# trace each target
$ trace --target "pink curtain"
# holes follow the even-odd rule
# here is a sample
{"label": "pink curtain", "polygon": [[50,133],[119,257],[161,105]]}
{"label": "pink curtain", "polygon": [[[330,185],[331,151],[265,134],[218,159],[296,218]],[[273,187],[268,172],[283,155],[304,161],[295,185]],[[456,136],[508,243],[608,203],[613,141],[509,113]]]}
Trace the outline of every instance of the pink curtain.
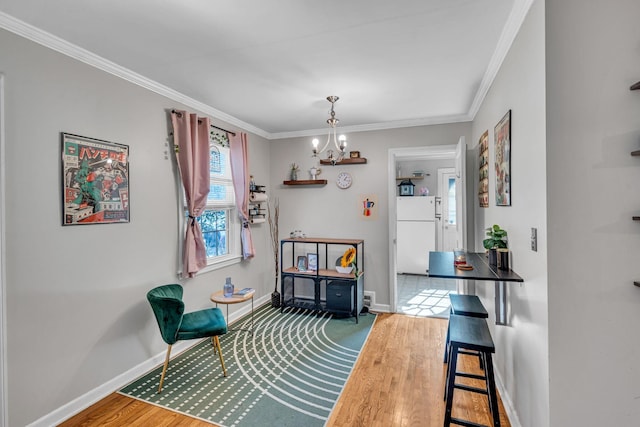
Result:
{"label": "pink curtain", "polygon": [[185,111],[175,111],[171,114],[174,133],[174,142],[177,147],[176,154],[181,177],[186,197],[187,207],[189,214],[188,225],[184,240],[183,275],[194,277],[196,273],[207,265],[206,252],[201,229],[195,218],[201,215],[206,205],[210,184],[210,159],[209,140],[210,118],[198,118],[196,114],[192,114]]}
{"label": "pink curtain", "polygon": [[249,258],[255,256],[255,251],[250,230],[248,210],[249,190],[248,146],[246,133],[239,133],[234,136],[229,133],[230,141],[230,156],[232,176],[236,199],[236,204],[242,224],[241,235],[243,259]]}

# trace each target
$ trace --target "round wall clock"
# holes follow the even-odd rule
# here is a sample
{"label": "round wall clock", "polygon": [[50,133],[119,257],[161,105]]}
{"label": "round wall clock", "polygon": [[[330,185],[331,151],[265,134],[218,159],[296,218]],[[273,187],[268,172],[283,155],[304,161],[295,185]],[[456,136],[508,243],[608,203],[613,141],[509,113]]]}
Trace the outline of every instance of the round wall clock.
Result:
{"label": "round wall clock", "polygon": [[346,189],[350,187],[352,183],[352,178],[350,174],[346,172],[342,172],[338,175],[336,183],[338,187],[342,189]]}

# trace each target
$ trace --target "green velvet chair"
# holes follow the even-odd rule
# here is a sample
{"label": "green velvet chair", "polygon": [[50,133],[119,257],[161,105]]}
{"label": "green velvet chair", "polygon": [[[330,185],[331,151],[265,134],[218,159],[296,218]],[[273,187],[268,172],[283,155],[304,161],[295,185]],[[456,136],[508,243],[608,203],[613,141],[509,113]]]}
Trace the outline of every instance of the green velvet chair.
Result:
{"label": "green velvet chair", "polygon": [[179,340],[185,340],[212,337],[212,343],[219,356],[224,376],[227,376],[219,340],[219,336],[227,333],[227,325],[222,311],[218,308],[210,308],[184,314],[185,306],[182,300],[183,292],[182,286],[178,284],[169,284],[152,289],[147,294],[147,298],[153,310],[163,339],[168,345],[164,366],[161,376],[158,390],[160,394],[169,362],[172,345]]}

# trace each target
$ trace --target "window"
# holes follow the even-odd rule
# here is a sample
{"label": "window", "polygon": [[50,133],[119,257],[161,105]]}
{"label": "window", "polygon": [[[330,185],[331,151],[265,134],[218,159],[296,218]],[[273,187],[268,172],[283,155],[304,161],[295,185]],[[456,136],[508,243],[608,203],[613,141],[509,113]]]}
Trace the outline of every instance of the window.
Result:
{"label": "window", "polygon": [[448,180],[447,199],[448,197],[448,209],[447,220],[449,225],[456,225],[457,222],[456,217],[456,186],[455,177],[449,177]]}
{"label": "window", "polygon": [[[202,214],[197,220],[201,228],[205,245],[208,263],[209,267],[204,271],[228,265],[240,260],[240,224],[237,213],[230,163],[230,151],[228,147],[223,147],[211,142],[210,149],[210,190],[205,209]],[[185,207],[185,227],[188,226],[188,212]]]}

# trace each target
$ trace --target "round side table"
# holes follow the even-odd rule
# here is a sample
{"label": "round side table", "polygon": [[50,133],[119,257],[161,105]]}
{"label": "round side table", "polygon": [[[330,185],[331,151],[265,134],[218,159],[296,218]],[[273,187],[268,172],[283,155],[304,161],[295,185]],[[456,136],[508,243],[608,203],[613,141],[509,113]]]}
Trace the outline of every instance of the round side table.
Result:
{"label": "round side table", "polygon": [[220,304],[226,305],[226,317],[227,325],[229,325],[229,314],[228,312],[230,304],[236,304],[245,302],[251,299],[251,327],[249,330],[238,328],[240,329],[228,329],[229,331],[242,330],[249,331],[253,336],[253,331],[254,325],[253,321],[254,307],[254,299],[255,289],[252,290],[243,295],[237,295],[235,294],[230,297],[224,297],[224,290],[217,291],[211,294],[210,298],[212,302],[216,303],[216,308]]}

